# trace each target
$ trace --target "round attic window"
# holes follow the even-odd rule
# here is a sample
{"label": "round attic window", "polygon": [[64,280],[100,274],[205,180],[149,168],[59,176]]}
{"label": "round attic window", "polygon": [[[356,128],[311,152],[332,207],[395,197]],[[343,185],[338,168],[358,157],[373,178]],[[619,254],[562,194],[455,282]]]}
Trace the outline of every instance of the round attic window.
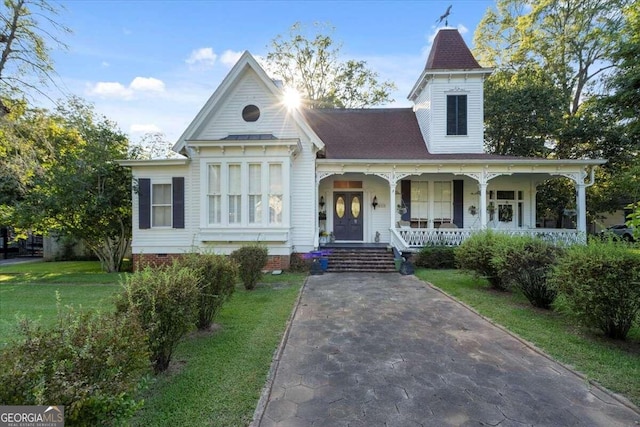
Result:
{"label": "round attic window", "polygon": [[260,116],[260,111],[258,107],[254,105],[248,105],[243,109],[242,114],[242,118],[247,122],[254,122],[258,120]]}

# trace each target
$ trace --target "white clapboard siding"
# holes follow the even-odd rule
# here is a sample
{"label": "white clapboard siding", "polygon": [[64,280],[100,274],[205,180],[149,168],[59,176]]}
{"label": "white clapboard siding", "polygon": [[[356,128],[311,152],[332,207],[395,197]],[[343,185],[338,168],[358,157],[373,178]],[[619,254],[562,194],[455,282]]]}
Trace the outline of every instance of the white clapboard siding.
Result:
{"label": "white clapboard siding", "polygon": [[[278,138],[296,138],[298,134],[292,121],[286,113],[286,109],[251,68],[247,68],[224,99],[217,105],[212,114],[205,123],[201,126],[201,130],[194,135],[192,139],[201,140],[221,140],[231,134],[272,134]],[[242,117],[242,110],[248,105],[256,105],[260,110],[260,118],[254,122],[246,122]]]}
{"label": "white clapboard siding", "polygon": [[317,219],[315,207],[318,203],[315,199],[315,154],[313,148],[313,144],[309,141],[302,141],[302,150],[297,156],[292,164],[290,190],[291,188],[291,209],[290,213],[291,223],[291,241],[293,252],[307,252],[313,249]]}
{"label": "white clapboard siding", "polygon": [[[424,91],[420,94],[419,101],[416,105],[416,112],[420,127],[430,152],[435,154],[454,153],[483,153],[483,83],[482,76],[476,75],[462,75],[454,74],[445,76],[437,76],[429,82]],[[447,95],[467,94],[467,135],[461,136],[451,136],[446,134],[446,105]],[[422,97],[426,97],[423,101]]]}
{"label": "white clapboard siding", "polygon": [[134,178],[147,178],[151,179],[152,184],[162,182],[170,183],[173,177],[185,177],[185,229],[175,229],[171,227],[166,227],[143,229],[139,229],[139,199],[137,193],[133,194],[132,202],[133,226],[132,252],[136,254],[181,253],[189,251],[192,244],[192,239],[198,224],[191,211],[194,202],[197,198],[193,192],[194,179],[189,168],[194,164],[183,167],[169,166],[155,167],[133,168]]}
{"label": "white clapboard siding", "polygon": [[420,93],[414,104],[414,109],[418,123],[426,145],[429,152],[432,151],[430,146],[431,142],[431,123],[432,117],[430,93],[431,95],[431,85],[427,85]]}

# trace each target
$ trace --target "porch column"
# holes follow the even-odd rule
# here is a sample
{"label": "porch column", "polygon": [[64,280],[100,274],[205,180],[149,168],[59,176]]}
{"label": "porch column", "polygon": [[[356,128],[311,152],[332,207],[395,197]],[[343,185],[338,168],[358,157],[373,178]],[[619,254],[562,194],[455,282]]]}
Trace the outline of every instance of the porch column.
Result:
{"label": "porch column", "polygon": [[396,208],[395,205],[396,204],[395,199],[395,192],[396,182],[392,179],[388,179],[389,185],[389,200],[390,222],[390,229],[396,228],[395,219]]}
{"label": "porch column", "polygon": [[482,178],[478,185],[480,190],[479,212],[480,224],[482,229],[485,229],[487,226],[487,208],[486,195],[488,183],[484,180]]}
{"label": "porch column", "polygon": [[576,183],[577,191],[577,198],[576,202],[577,212],[577,230],[581,233],[586,233],[587,229],[586,224],[586,186],[582,178],[580,181]]}

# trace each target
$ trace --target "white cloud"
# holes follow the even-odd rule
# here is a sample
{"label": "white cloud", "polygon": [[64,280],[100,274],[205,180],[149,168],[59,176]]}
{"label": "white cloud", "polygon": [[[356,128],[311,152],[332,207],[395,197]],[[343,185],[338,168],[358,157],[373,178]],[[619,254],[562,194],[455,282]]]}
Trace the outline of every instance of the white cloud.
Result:
{"label": "white cloud", "polygon": [[186,63],[195,68],[203,68],[205,69],[213,67],[217,58],[217,54],[214,53],[212,48],[206,47],[207,48],[202,48],[192,51],[190,55],[186,60]]}
{"label": "white cloud", "polygon": [[107,68],[110,67],[110,63],[106,61],[103,61],[101,64],[101,65],[103,68]]}
{"label": "white cloud", "polygon": [[242,55],[243,52],[239,52],[230,50],[226,50],[221,56],[220,61],[225,65],[230,68],[237,62]]}
{"label": "white cloud", "polygon": [[129,132],[134,133],[157,133],[162,132],[162,129],[158,126],[154,124],[131,124],[129,128]]}
{"label": "white cloud", "polygon": [[153,92],[158,93],[165,91],[165,85],[163,81],[152,77],[135,77],[127,87],[118,82],[98,82],[91,86],[91,84],[86,91],[87,94],[104,98],[114,98],[126,100],[131,100],[136,94]]}
{"label": "white cloud", "polygon": [[98,82],[92,87],[88,88],[88,94],[106,98],[115,98],[130,99],[132,96],[132,91],[128,88],[118,82]]}
{"label": "white cloud", "polygon": [[458,30],[461,35],[468,33],[469,29],[462,24],[459,24],[457,27]]}
{"label": "white cloud", "polygon": [[165,88],[165,85],[163,81],[152,77],[136,77],[129,86],[131,90],[136,91],[164,92]]}

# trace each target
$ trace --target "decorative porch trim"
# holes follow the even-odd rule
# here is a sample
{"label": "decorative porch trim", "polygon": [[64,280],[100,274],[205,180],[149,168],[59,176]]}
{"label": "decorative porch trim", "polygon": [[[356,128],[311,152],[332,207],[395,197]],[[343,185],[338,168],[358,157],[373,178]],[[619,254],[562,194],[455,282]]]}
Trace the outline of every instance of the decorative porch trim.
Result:
{"label": "decorative porch trim", "polygon": [[[481,231],[476,229],[392,229],[392,239],[391,244],[395,246],[400,250],[407,249],[417,249],[427,246],[458,246],[461,244],[474,233]],[[566,245],[586,243],[586,233],[573,229],[514,229],[510,230],[492,229],[493,232],[505,234],[511,236],[533,236],[538,237],[555,244],[561,244]],[[400,241],[394,241],[393,236]]]}

